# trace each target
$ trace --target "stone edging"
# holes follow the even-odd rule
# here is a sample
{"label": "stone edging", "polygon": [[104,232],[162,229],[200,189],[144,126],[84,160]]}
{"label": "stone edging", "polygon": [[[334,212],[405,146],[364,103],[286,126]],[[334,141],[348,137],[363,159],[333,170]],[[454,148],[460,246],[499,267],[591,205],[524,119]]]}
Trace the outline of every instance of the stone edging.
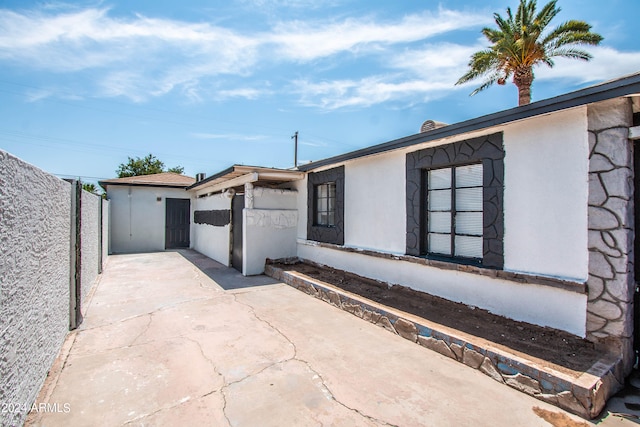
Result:
{"label": "stone edging", "polygon": [[486,341],[430,322],[413,315],[392,309],[297,272],[286,271],[269,264],[265,268],[265,274],[354,315],[377,325],[402,337],[482,372],[497,381],[551,404],[588,419],[595,418],[603,409],[608,398],[622,388],[621,360],[605,356],[588,371],[581,374],[576,378],[535,362],[497,348]]}
{"label": "stone edging", "polygon": [[430,259],[408,255],[401,255],[381,252],[320,242],[306,240],[300,241],[299,239],[298,243],[346,252],[353,253],[385,259],[403,261],[441,269],[452,270],[506,280],[518,283],[547,286],[584,294],[588,293],[586,283],[565,280],[549,277],[532,275],[493,269],[484,268],[472,265],[468,265]]}

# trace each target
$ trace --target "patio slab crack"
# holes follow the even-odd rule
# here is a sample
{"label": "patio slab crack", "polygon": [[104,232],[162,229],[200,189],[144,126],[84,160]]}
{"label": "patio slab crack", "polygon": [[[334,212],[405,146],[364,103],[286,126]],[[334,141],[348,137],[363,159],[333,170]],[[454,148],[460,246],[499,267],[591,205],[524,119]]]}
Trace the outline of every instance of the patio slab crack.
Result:
{"label": "patio slab crack", "polygon": [[[267,320],[259,316],[256,312],[253,306],[245,302],[239,301],[234,293],[233,295],[235,301],[240,304],[246,306],[255,318],[264,323],[277,332],[292,346],[294,353],[292,357],[288,359],[276,362],[265,367],[259,371],[252,374],[248,375],[243,378],[224,385],[222,388],[222,395],[225,389],[234,384],[238,384],[250,378],[258,375],[272,367],[292,361],[297,361],[304,364],[313,375],[319,379],[323,389],[323,394],[347,410],[353,412],[366,419],[379,425],[394,427],[398,427],[397,426],[371,416],[366,414],[355,408],[354,409],[338,399],[327,385],[325,380],[319,372],[313,368],[310,362],[298,357],[298,351],[294,342],[283,332],[277,327]],[[226,395],[225,397],[225,409],[226,407]],[[225,412],[225,417],[227,416]]]}

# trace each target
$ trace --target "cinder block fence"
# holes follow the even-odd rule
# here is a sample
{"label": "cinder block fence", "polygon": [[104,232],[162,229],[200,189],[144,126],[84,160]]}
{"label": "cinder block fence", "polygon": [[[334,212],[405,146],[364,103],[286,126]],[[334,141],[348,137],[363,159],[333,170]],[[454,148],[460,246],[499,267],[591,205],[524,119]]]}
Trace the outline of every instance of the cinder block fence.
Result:
{"label": "cinder block fence", "polygon": [[108,253],[108,201],[82,190],[80,181],[60,179],[33,166],[0,149],[0,389],[1,425],[22,425],[69,330],[77,327],[82,321],[83,303],[100,274]]}

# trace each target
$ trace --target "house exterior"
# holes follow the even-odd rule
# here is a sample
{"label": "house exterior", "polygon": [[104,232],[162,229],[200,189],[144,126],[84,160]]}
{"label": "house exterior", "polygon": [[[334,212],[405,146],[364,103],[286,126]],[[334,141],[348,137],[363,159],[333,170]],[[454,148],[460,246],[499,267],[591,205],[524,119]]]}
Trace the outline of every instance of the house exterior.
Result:
{"label": "house exterior", "polygon": [[[301,166],[295,171],[278,171],[278,180],[266,183],[257,177],[259,168],[229,169],[187,189],[196,195],[196,211],[224,211],[224,221],[216,226],[198,224],[194,234],[194,248],[230,266],[241,237],[246,258],[255,250],[261,255],[243,263],[243,274],[261,274],[264,258],[295,257],[394,284],[398,284],[477,307],[513,319],[566,331],[594,342],[622,357],[627,374],[633,365],[634,236],[634,142],[640,133],[640,73],[568,94],[448,126],[442,126],[393,141]],[[244,234],[235,236],[231,228],[242,207],[232,201],[243,203]]]}
{"label": "house exterior", "polygon": [[203,254],[227,266],[232,266],[245,275],[254,275],[263,273],[266,259],[295,257],[297,248],[296,242],[299,219],[297,206],[298,192],[292,188],[292,183],[304,179],[305,173],[298,171],[239,165],[235,165],[223,171],[191,185],[187,190],[194,195],[193,222],[193,248]]}
{"label": "house exterior", "polygon": [[111,203],[110,221],[112,225],[110,236],[110,253],[126,253],[160,251],[173,248],[190,247],[191,237],[190,223],[191,211],[191,194],[184,189],[194,183],[194,178],[169,172],[156,174],[103,180],[98,183],[104,188]]}
{"label": "house exterior", "polygon": [[508,318],[562,330],[594,342],[623,361],[624,376],[630,372],[635,359],[633,333],[636,251],[634,247],[638,218],[634,211],[640,151],[633,146],[640,137],[640,73],[556,97],[451,125],[423,126],[424,132],[287,170],[237,165],[199,181],[147,182],[126,179],[103,181],[112,202],[112,251],[165,250],[165,198],[190,199],[190,222],[188,246],[247,275],[262,274],[266,259],[295,257],[394,284],[398,284],[454,301],[485,309]]}
{"label": "house exterior", "polygon": [[625,361],[624,370],[629,373],[635,359],[633,347],[634,245],[636,218],[634,214],[634,171],[640,157],[633,143],[640,135],[640,73],[576,92],[426,132],[301,166],[307,177],[297,182],[299,215],[297,257],[478,307],[509,318],[563,330],[590,340],[617,354]]}

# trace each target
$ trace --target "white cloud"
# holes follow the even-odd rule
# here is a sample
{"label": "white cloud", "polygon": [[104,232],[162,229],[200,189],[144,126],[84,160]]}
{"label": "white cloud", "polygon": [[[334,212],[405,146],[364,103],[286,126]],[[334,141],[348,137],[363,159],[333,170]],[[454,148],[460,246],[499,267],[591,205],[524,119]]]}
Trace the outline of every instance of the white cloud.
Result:
{"label": "white cloud", "polygon": [[75,72],[92,69],[102,71],[102,80],[99,84],[104,96],[126,96],[136,101],[165,94],[177,87],[185,86],[185,93],[191,98],[198,98],[194,90],[198,80],[223,74],[245,75],[255,61],[255,48],[259,42],[235,33],[227,29],[207,24],[191,23],[138,16],[128,19],[110,18],[108,9],[91,9],[55,14],[41,12],[19,13],[0,9],[0,60],[8,60],[24,66],[62,73]]}
{"label": "white cloud", "polygon": [[294,61],[307,61],[357,49],[360,50],[367,47],[376,51],[378,46],[384,46],[401,43],[409,43],[422,40],[452,31],[470,27],[481,26],[488,23],[487,16],[440,9],[437,13],[427,12],[416,15],[408,15],[398,22],[386,23],[377,22],[371,18],[351,19],[333,23],[316,22],[312,23],[298,21],[281,23],[275,27],[273,33],[268,40],[272,43],[279,54]]}
{"label": "white cloud", "polygon": [[240,98],[246,98],[244,99],[254,100],[266,94],[270,94],[271,90],[258,89],[252,88],[237,88],[235,89],[221,90],[216,93],[216,97],[219,99]]}
{"label": "white cloud", "polygon": [[248,8],[255,10],[256,8],[270,10],[285,8],[298,9],[304,8],[305,9],[316,9],[318,8],[332,6],[340,3],[340,0],[323,0],[321,3],[316,0],[238,0],[238,3],[243,4]]}
{"label": "white cloud", "polygon": [[[63,73],[98,70],[101,77],[99,87],[103,96],[126,96],[135,101],[143,101],[149,97],[160,96],[179,88],[192,100],[201,99],[198,82],[221,75],[250,76],[261,65],[261,61],[281,63],[308,61],[358,49],[376,50],[381,46],[412,42],[463,27],[482,24],[484,19],[476,15],[446,10],[407,16],[395,22],[377,22],[373,18],[349,19],[338,22],[280,22],[270,31],[251,34],[240,34],[230,29],[206,23],[193,23],[167,19],[150,18],[142,15],[127,18],[113,17],[109,8],[68,9],[56,7],[22,12],[0,9],[0,60],[9,61],[28,67]],[[220,97],[243,97],[254,100],[262,92],[255,90],[231,90],[219,92]],[[297,6],[305,4],[304,0],[276,3],[280,6]]]}
{"label": "white cloud", "polygon": [[588,50],[594,58],[588,62],[561,58],[555,60],[555,66],[552,68],[542,65],[535,69],[535,78],[541,80],[560,79],[564,79],[580,84],[584,83],[599,82],[616,78],[628,74],[635,73],[640,71],[640,51],[632,52],[622,52],[607,46],[589,47]]}
{"label": "white cloud", "polygon": [[[222,100],[233,98],[255,99],[293,88],[303,105],[329,109],[365,107],[390,101],[420,102],[459,89],[453,85],[465,71],[471,54],[484,47],[484,43],[474,39],[473,44],[426,43],[435,37],[449,32],[491,24],[491,15],[442,9],[407,15],[397,20],[382,19],[371,16],[329,21],[280,21],[269,30],[243,33],[211,23],[195,23],[137,15],[124,18],[115,16],[109,8],[80,8],[56,6],[22,12],[0,9],[0,62],[56,73],[80,73],[89,71],[97,86],[89,90],[93,96],[126,97],[138,102],[176,92],[195,102],[211,99]],[[536,79],[565,79],[578,83],[601,81],[640,70],[640,52],[620,52],[608,46],[589,49],[595,56],[588,66],[578,61],[559,60],[552,71],[543,66],[536,69]],[[273,65],[294,68],[292,75],[304,75],[285,88],[272,87],[252,79]],[[246,0],[267,7],[296,7],[307,4],[308,0]],[[319,61],[334,58],[348,54],[356,62],[363,59],[373,64],[370,68],[346,69],[341,61]],[[44,91],[28,93],[27,99],[31,101],[61,94],[49,87]],[[321,69],[328,64],[340,77],[333,80],[321,80]],[[228,76],[235,78],[232,87],[224,78]]]}
{"label": "white cloud", "polygon": [[450,43],[427,44],[420,49],[409,49],[384,56],[385,66],[395,71],[391,74],[367,77],[357,80],[342,80],[315,82],[308,80],[298,80],[294,82],[296,90],[305,105],[329,109],[364,107],[390,101],[403,101],[407,103],[420,102],[442,96],[456,88],[455,83],[465,71],[470,55],[482,46],[467,46]]}
{"label": "white cloud", "polygon": [[414,100],[423,102],[440,91],[451,89],[451,84],[415,79],[404,80],[398,76],[377,76],[356,80],[348,80],[328,81],[317,83],[304,80],[299,80],[294,82],[295,87],[301,98],[301,103],[307,106],[312,106],[330,110],[344,108],[366,107],[384,102],[402,100],[409,101]]}

